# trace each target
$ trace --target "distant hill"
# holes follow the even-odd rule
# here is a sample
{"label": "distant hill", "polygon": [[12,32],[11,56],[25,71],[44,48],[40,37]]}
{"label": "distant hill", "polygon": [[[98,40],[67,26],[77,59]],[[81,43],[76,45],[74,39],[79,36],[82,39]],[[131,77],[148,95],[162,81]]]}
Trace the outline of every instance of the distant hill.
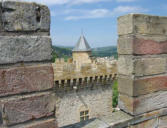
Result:
{"label": "distant hill", "polygon": [[94,48],[92,51],[92,56],[99,57],[104,57],[115,56],[117,59],[117,47],[115,46],[107,46],[109,47],[104,47]]}
{"label": "distant hill", "polygon": [[66,59],[72,56],[72,47],[64,47],[56,46],[52,46],[53,50],[53,54],[52,52],[53,56],[52,60],[54,63],[55,58],[65,58]]}
{"label": "distant hill", "polygon": [[[117,47],[115,46],[107,46],[109,47],[105,47],[93,48],[92,51],[92,56],[97,57],[104,57],[115,56],[117,59]],[[71,57],[72,55],[72,51],[73,47],[56,46],[51,46],[53,47],[53,57],[52,61],[54,61],[56,57],[57,58],[64,58],[66,59]]]}

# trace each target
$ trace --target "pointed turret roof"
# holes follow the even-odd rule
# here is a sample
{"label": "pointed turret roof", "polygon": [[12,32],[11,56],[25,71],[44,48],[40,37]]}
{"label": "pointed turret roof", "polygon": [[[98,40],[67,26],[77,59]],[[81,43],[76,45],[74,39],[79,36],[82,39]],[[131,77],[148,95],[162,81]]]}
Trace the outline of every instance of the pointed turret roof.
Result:
{"label": "pointed turret roof", "polygon": [[86,39],[83,34],[82,34],[79,39],[76,45],[73,50],[74,52],[87,51],[91,51],[91,48],[88,43]]}

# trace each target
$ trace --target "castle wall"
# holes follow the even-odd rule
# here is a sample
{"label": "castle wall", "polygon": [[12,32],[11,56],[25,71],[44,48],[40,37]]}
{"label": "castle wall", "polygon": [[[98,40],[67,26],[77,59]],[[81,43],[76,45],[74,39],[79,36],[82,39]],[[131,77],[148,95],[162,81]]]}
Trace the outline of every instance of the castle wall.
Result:
{"label": "castle wall", "polygon": [[84,89],[84,90],[70,93],[62,94],[57,95],[56,115],[57,119],[58,125],[60,127],[68,125],[73,124],[80,122],[80,112],[83,108],[87,110],[89,110],[89,119],[94,118],[100,117],[106,115],[108,115],[112,113],[112,90],[111,85],[106,88],[102,87],[101,87],[91,90],[93,89]]}
{"label": "castle wall", "polygon": [[48,7],[43,5],[39,5],[34,3],[20,2],[8,0],[9,1],[0,2],[0,127],[6,128],[10,127],[11,128],[56,128],[55,113],[55,101],[53,100],[55,97],[53,92],[54,78],[53,69],[50,61],[52,57],[51,54],[52,51],[51,46],[51,39],[49,35],[50,27],[50,13]]}
{"label": "castle wall", "polygon": [[103,77],[115,77],[113,76],[117,74],[117,67],[116,60],[104,61],[105,60],[98,62],[96,61],[98,60],[90,60],[93,62],[89,63],[82,63],[79,69],[78,70],[77,65],[69,60],[66,62],[65,63],[64,59],[56,59],[56,62],[52,64],[54,71],[54,79],[55,81],[60,80],[66,80],[71,79],[69,80],[76,79],[82,78],[83,79],[87,77],[94,77],[92,78],[98,77],[98,78],[102,76]]}
{"label": "castle wall", "polygon": [[80,116],[81,108],[86,108],[84,109],[89,110],[89,119],[96,118],[111,114],[112,112],[112,86],[113,82],[116,77],[117,66],[116,65],[116,60],[103,58],[93,59],[90,58],[88,53],[82,52],[74,52],[73,55],[73,60],[69,59],[66,63],[63,58],[59,59],[56,59],[55,63],[52,64],[54,70],[55,92],[57,97],[56,100],[56,116],[59,128],[60,127],[70,125],[81,122],[80,121]]}

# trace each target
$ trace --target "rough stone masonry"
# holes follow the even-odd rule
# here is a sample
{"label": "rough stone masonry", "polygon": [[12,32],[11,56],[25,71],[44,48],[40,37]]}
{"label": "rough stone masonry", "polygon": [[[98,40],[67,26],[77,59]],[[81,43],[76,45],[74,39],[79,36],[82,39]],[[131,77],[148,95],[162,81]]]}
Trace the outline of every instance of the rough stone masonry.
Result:
{"label": "rough stone masonry", "polygon": [[50,61],[52,56],[51,55],[52,49],[51,49],[50,26],[50,12],[47,6],[41,5],[35,3],[19,2],[11,0],[0,1],[0,127],[8,128],[56,128],[55,113],[55,103],[53,91],[54,79],[53,69]]}
{"label": "rough stone masonry", "polygon": [[118,33],[119,37],[118,42],[118,51],[119,55],[118,64],[118,71],[119,101],[119,106],[121,110],[131,115],[135,121],[129,123],[130,128],[167,128],[167,67],[167,17],[154,16],[139,14],[130,14],[128,15],[122,16],[118,18]]}

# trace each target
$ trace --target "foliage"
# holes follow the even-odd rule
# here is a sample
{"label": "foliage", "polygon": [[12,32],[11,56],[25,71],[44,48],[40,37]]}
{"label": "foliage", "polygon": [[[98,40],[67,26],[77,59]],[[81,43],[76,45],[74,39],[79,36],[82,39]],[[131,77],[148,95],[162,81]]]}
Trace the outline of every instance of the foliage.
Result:
{"label": "foliage", "polygon": [[[96,48],[92,49],[92,56],[95,57],[104,57],[115,56],[113,57],[117,58],[117,47],[115,46],[107,46],[109,47],[104,47]],[[54,62],[56,58],[65,58],[66,61],[69,57],[70,59],[72,55],[72,48],[74,47],[66,47],[52,46],[53,50],[52,56],[53,54],[52,62]]]}
{"label": "foliage", "polygon": [[102,47],[93,49],[92,54],[92,56],[97,57],[106,57],[115,56],[113,57],[117,58],[117,47],[115,46],[110,46],[106,47]]}
{"label": "foliage", "polygon": [[52,56],[52,62],[54,62],[56,58],[64,58],[65,60],[65,61],[72,56],[72,48],[68,47],[64,47],[52,46],[53,51],[52,54],[53,58]]}
{"label": "foliage", "polygon": [[112,103],[113,108],[116,108],[118,104],[118,83],[116,79],[113,84],[112,90],[113,90]]}

